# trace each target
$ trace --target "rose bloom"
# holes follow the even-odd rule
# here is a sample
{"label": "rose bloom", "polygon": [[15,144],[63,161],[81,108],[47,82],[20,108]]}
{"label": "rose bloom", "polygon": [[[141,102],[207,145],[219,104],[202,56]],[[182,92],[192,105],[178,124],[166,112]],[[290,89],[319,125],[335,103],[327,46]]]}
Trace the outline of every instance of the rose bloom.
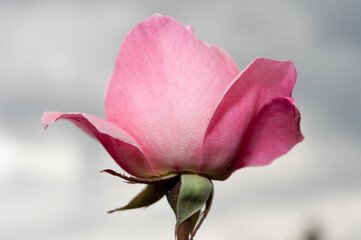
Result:
{"label": "rose bloom", "polygon": [[203,42],[195,36],[191,27],[186,27],[170,17],[156,14],[134,27],[123,42],[116,60],[115,69],[106,90],[105,109],[106,120],[84,113],[45,112],[41,120],[45,127],[59,119],[66,119],[71,121],[101,143],[123,170],[136,177],[146,179],[161,179],[173,174],[189,172],[204,175],[211,179],[224,180],[239,168],[266,165],[287,152],[297,143],[303,139],[300,129],[300,114],[291,95],[296,79],[296,71],[292,61],[277,61],[264,58],[257,59],[240,72],[233,60],[224,49]]}

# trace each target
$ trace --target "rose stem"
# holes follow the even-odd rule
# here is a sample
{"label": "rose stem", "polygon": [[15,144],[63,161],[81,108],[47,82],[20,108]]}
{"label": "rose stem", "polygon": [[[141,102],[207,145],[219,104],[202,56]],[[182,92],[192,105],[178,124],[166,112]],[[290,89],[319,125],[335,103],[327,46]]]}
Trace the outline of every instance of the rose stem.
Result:
{"label": "rose stem", "polygon": [[190,228],[190,220],[188,217],[188,219],[184,221],[184,222],[180,224],[177,230],[177,240],[189,240]]}

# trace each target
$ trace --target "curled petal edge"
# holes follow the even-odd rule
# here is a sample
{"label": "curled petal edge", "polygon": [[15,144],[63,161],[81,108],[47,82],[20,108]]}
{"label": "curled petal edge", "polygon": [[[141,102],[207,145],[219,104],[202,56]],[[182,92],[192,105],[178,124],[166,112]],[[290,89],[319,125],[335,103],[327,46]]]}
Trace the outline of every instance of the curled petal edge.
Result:
{"label": "curled petal edge", "polygon": [[209,121],[207,130],[204,139],[202,158],[199,165],[199,172],[211,175],[213,179],[225,180],[229,175],[229,169],[235,170],[235,162],[237,162],[242,143],[251,123],[258,115],[265,106],[277,98],[290,98],[297,74],[294,65],[291,61],[280,61],[264,58],[259,58],[254,61],[239,74],[234,79],[217,104]]}
{"label": "curled petal edge", "polygon": [[286,97],[284,98],[279,98],[272,101],[264,107],[252,123],[246,134],[243,144],[240,160],[238,164],[237,169],[250,166],[262,166],[270,164],[277,158],[285,154],[294,147],[298,143],[305,139],[301,132],[300,125],[301,116],[299,110],[294,106],[295,100],[292,98]]}
{"label": "curled petal edge", "polygon": [[160,178],[161,176],[152,168],[138,144],[129,134],[120,128],[106,120],[101,119],[91,115],[83,113],[73,113],[51,112],[44,112],[41,121],[45,129],[51,124],[60,119],[69,120],[88,134],[99,141],[123,170],[136,177],[145,179],[150,178]]}
{"label": "curled petal edge", "polygon": [[248,129],[240,144],[238,153],[226,171],[222,174],[214,178],[218,180],[225,180],[235,171],[241,168],[248,167],[263,166],[271,164],[274,160],[290,151],[297,143],[301,142],[304,138],[301,132],[300,125],[301,116],[299,110],[295,107],[293,98],[285,97],[285,98],[276,98],[265,106],[250,124]]}

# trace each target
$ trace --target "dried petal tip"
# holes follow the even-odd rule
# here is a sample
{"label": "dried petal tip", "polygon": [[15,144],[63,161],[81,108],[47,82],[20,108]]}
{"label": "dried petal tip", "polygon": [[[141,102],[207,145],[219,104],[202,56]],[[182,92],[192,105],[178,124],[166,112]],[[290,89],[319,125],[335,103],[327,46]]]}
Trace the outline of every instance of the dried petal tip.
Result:
{"label": "dried petal tip", "polygon": [[49,125],[55,122],[55,116],[57,116],[57,112],[44,112],[42,113],[41,122],[42,124],[45,130],[46,130]]}

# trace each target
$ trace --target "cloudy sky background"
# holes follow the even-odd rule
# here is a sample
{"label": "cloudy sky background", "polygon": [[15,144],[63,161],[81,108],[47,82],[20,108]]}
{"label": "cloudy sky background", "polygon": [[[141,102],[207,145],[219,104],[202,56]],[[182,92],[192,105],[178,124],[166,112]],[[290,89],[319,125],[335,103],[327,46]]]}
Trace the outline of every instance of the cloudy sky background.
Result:
{"label": "cloudy sky background", "polygon": [[227,181],[214,183],[216,193],[212,210],[198,234],[196,239],[267,240],[302,240],[307,229],[319,228],[325,240],[361,240],[361,95],[360,67],[361,59],[361,1],[350,1],[197,1],[0,1],[0,239],[14,240],[33,239],[88,239],[172,239],[175,220],[172,212],[164,199],[149,208],[108,215],[106,211],[124,205],[144,186],[128,185],[113,177],[98,172],[103,169],[110,168],[121,171],[100,145],[68,122],[60,122],[44,131],[40,123],[41,112],[50,110],[86,112],[103,118],[104,89],[107,79],[112,72],[119,47],[127,32],[136,24],[156,12],[174,17],[186,25],[193,25],[196,34],[200,39],[223,47],[232,55],[241,70],[257,57],[266,57],[280,60],[291,59],[299,72],[293,95],[302,114],[301,127],[306,140],[268,167],[242,169],[231,176]]}

